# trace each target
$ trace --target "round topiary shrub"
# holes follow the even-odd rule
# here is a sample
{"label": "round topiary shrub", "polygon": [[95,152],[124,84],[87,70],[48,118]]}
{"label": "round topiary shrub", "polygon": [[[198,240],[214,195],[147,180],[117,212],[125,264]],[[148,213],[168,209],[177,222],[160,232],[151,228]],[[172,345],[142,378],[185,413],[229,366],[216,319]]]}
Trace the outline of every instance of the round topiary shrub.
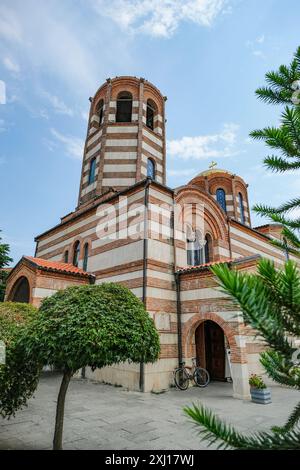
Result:
{"label": "round topiary shrub", "polygon": [[135,362],[153,362],[157,360],[160,348],[159,343],[159,337],[153,321],[147,312],[143,303],[126,287],[112,283],[104,283],[100,285],[73,286],[58,292],[42,301],[38,317],[30,325],[24,339],[28,357],[35,357],[41,365],[52,364],[63,370],[63,377],[57,402],[56,421],[54,441],[54,449],[61,449],[65,398],[70,379],[79,369],[88,366],[95,369],[126,361]]}

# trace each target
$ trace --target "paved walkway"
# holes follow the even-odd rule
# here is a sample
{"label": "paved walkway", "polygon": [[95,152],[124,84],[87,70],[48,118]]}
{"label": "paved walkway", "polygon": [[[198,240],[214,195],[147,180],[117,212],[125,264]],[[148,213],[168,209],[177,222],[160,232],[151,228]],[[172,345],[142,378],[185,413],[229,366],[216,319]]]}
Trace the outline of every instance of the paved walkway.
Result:
{"label": "paved walkway", "polygon": [[[214,410],[223,418],[237,426],[242,431],[249,432],[268,428],[273,425],[283,423],[288,413],[299,400],[299,392],[274,386],[272,392],[273,403],[269,405],[259,405],[246,401],[236,400],[231,397],[231,384],[212,383],[205,389],[192,388],[185,392],[178,391],[174,389],[162,394],[130,392],[120,388],[81,379],[72,379],[67,396],[64,432],[64,449],[176,449],[205,449],[205,443],[200,443],[195,431],[182,411],[183,407],[199,400]],[[50,449],[52,444],[56,399],[60,382],[60,375],[44,375],[41,380],[35,398],[31,399],[28,407],[18,413],[14,419],[0,421],[0,449]]]}

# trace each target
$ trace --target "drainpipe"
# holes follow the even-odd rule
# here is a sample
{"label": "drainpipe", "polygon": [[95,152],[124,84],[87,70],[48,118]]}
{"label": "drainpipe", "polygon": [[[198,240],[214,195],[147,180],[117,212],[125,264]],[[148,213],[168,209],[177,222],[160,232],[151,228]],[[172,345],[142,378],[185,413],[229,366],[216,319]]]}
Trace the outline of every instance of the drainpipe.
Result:
{"label": "drainpipe", "polygon": [[[152,181],[152,178],[147,178],[145,185],[144,204],[144,226],[143,249],[143,274],[142,301],[146,307],[147,291],[147,271],[148,249],[148,217],[149,195],[149,187]],[[142,360],[140,363],[140,372],[139,387],[141,392],[144,392],[144,380],[145,376],[144,363]]]}
{"label": "drainpipe", "polygon": [[181,310],[181,306],[180,285],[180,274],[179,272],[175,272],[176,293],[177,309],[177,325],[178,347],[178,364],[180,368],[183,364],[183,360],[182,343],[182,331]]}
{"label": "drainpipe", "polygon": [[234,258],[233,257],[232,254],[231,237],[231,222],[229,218],[228,220],[228,235],[229,245],[230,259]]}

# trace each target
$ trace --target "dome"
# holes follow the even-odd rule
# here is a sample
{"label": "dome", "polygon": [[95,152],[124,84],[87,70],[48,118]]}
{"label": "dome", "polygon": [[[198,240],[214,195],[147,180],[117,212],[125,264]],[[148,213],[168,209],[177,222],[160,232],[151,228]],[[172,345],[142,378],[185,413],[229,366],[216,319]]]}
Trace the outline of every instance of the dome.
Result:
{"label": "dome", "polygon": [[196,177],[204,176],[208,176],[217,173],[227,173],[227,174],[232,176],[235,175],[231,172],[227,170],[216,168],[213,168],[206,170],[199,173]]}

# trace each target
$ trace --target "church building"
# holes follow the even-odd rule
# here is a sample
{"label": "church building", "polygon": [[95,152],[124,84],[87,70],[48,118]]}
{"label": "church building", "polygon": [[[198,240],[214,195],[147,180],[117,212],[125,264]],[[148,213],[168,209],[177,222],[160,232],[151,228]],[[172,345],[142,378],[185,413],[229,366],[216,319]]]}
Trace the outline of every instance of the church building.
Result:
{"label": "church building", "polygon": [[90,110],[83,157],[77,206],[74,211],[64,216],[56,226],[37,236],[35,256],[24,256],[9,274],[5,300],[28,302],[38,307],[42,299],[67,286],[91,283],[116,282],[126,286],[143,301],[156,326],[160,336],[161,350],[159,360],[153,364],[120,364],[94,371],[86,370],[86,377],[146,392],[164,390],[173,384],[173,369],[183,362],[190,364],[193,357],[197,357],[198,363],[208,369],[212,380],[232,379],[233,395],[238,398],[249,398],[249,373],[260,372],[259,355],[264,346],[255,336],[255,332],[244,324],[242,312],[218,289],[217,283],[209,268],[214,263],[227,262],[231,268],[248,272],[255,271],[260,256],[272,259],[278,267],[285,262],[286,256],[283,251],[270,243],[273,238],[280,239],[281,227],[275,223],[252,228],[247,186],[243,178],[228,171],[216,168],[213,164],[182,187],[171,188],[166,185],[165,98],[155,86],[143,78],[123,76],[107,80],[90,99]]}

